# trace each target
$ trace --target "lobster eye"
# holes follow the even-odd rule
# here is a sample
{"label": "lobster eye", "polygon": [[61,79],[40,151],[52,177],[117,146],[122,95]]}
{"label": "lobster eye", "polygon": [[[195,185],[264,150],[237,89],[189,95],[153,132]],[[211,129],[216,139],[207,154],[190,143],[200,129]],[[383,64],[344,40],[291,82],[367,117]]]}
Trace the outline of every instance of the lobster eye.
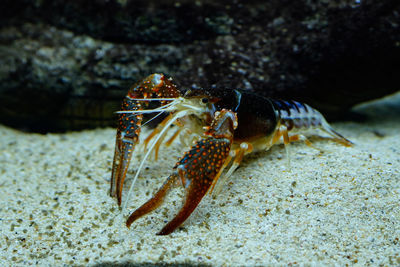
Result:
{"label": "lobster eye", "polygon": [[207,104],[209,101],[209,99],[207,98],[202,98],[201,101],[203,104]]}

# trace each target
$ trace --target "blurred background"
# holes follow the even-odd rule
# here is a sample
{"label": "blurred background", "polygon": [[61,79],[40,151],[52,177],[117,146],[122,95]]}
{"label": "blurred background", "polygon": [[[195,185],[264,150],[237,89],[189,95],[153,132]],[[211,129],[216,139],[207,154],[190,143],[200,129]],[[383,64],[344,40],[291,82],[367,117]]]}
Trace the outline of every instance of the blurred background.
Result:
{"label": "blurred background", "polygon": [[115,111],[119,109],[121,100],[133,83],[152,73],[163,73],[172,77],[181,88],[216,88],[253,90],[263,96],[304,101],[318,109],[331,120],[354,118],[349,111],[356,104],[388,95],[399,91],[400,77],[400,1],[388,0],[375,1],[321,0],[317,1],[259,0],[242,1],[210,0],[183,1],[157,0],[138,1],[122,0],[1,0],[0,5],[0,123],[27,131],[42,132],[58,132],[116,125]]}

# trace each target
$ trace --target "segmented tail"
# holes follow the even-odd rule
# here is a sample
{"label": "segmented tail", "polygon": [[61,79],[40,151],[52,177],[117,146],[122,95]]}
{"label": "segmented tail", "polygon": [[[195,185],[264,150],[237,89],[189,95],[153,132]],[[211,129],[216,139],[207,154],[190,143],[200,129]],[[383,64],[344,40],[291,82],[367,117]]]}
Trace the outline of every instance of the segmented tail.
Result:
{"label": "segmented tail", "polygon": [[276,100],[272,99],[271,101],[277,114],[276,114],[280,123],[287,127],[287,131],[306,131],[312,129],[319,129],[331,136],[334,140],[346,146],[351,146],[353,143],[344,137],[332,128],[323,116],[319,111],[304,103],[299,102],[295,101]]}

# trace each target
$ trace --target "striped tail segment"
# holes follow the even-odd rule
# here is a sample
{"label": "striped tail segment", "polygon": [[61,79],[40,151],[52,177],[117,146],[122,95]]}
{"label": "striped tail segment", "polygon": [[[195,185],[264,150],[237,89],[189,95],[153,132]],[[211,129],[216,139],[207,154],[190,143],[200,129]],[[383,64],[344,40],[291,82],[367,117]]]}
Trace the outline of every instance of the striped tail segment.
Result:
{"label": "striped tail segment", "polygon": [[295,101],[276,100],[272,100],[273,105],[282,124],[284,124],[288,129],[288,131],[297,129],[302,130],[313,128],[318,128],[323,124],[324,119],[320,112],[314,109],[306,104]]}
{"label": "striped tail segment", "polygon": [[353,143],[334,130],[325,119],[321,113],[317,110],[306,104],[291,100],[290,101],[270,99],[277,114],[278,118],[283,125],[286,126],[288,131],[304,131],[312,129],[319,129],[330,135],[334,140],[346,146],[352,146]]}

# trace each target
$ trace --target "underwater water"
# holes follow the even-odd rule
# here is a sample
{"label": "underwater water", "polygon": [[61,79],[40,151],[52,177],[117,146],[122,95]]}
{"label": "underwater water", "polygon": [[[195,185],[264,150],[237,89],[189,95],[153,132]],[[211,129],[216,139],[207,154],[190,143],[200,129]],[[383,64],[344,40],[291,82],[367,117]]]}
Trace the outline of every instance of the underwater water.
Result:
{"label": "underwater water", "polygon": [[[355,0],[322,1],[206,0],[187,1],[155,0],[70,0],[1,0],[0,8],[0,266],[82,266],[156,266],[163,264],[183,266],[350,265],[400,266],[400,92],[400,37],[399,33],[400,1],[386,0],[377,1]],[[133,155],[122,195],[128,206],[123,210],[109,194],[115,144],[116,111],[121,108],[121,101],[133,83],[153,73],[161,73],[173,78],[180,95],[203,88],[216,96],[217,91],[235,97],[233,103],[241,98],[235,89],[266,97],[304,102],[319,110],[339,133],[355,143],[353,147],[346,147],[322,138],[310,138],[313,147],[297,141],[290,145],[290,169],[283,145],[275,145],[270,150],[249,154],[214,198],[208,193],[187,220],[169,236],[156,236],[160,229],[176,215],[186,196],[182,187],[175,188],[161,207],[126,228],[127,217],[152,196],[166,180],[176,162],[186,149],[178,139],[168,147],[162,145],[157,162],[152,156],[145,162],[130,199],[126,199],[129,187],[143,158],[143,147],[138,147]],[[241,109],[268,119],[262,101],[256,101],[253,95],[249,108]],[[141,138],[145,138],[151,130],[143,126]],[[305,106],[291,103],[292,111]],[[363,102],[388,96],[372,102]]]}

